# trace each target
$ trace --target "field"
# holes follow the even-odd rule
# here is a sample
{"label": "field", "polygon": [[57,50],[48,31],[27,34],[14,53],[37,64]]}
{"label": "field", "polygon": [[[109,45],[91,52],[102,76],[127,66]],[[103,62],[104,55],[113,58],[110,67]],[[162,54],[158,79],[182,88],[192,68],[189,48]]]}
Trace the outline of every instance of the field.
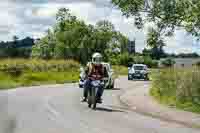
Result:
{"label": "field", "polygon": [[15,88],[21,86],[31,86],[45,84],[56,84],[74,82],[78,81],[79,75],[79,69],[80,65],[76,62],[71,60],[48,60],[50,61],[32,59],[28,60],[20,59],[6,59],[0,61],[0,89],[4,89]]}
{"label": "field", "polygon": [[[79,74],[80,64],[77,62],[70,60],[47,60],[49,61],[38,59],[29,59],[31,60],[23,59],[4,59],[0,60],[0,89],[7,89],[14,88],[22,86],[34,86],[46,84],[61,84],[66,83],[77,82],[79,78]],[[116,76],[123,75],[127,75],[128,71],[127,67],[121,66],[113,66],[114,71]]]}
{"label": "field", "polygon": [[152,87],[151,92],[150,92],[153,97],[161,103],[167,105],[171,107],[174,107],[188,111],[199,113],[200,113],[200,68],[194,67],[193,68],[177,69],[172,68],[170,69],[163,69],[156,72],[152,75],[153,83]]}

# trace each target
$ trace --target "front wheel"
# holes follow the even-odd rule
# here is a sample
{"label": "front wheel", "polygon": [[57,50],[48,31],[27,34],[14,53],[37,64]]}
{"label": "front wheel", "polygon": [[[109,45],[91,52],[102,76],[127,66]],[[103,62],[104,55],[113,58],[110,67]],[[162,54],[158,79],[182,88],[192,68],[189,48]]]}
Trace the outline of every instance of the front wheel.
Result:
{"label": "front wheel", "polygon": [[109,87],[112,89],[114,89],[114,83]]}
{"label": "front wheel", "polygon": [[83,88],[83,86],[79,84],[79,88]]}
{"label": "front wheel", "polygon": [[96,96],[96,90],[98,89],[94,88],[92,90],[92,97],[91,95],[92,99],[93,109],[96,109],[96,103],[97,105],[96,101],[97,103]]}
{"label": "front wheel", "polygon": [[88,97],[87,101],[88,103],[88,107],[91,108],[92,104],[92,100],[91,91],[88,91]]}
{"label": "front wheel", "polygon": [[90,109],[92,105],[91,98],[88,98],[88,106]]}

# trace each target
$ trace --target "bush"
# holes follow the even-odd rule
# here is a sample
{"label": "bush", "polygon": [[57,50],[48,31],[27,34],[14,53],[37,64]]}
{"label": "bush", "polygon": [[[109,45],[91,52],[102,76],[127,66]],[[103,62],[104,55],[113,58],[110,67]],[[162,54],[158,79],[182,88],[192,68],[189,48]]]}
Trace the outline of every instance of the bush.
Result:
{"label": "bush", "polygon": [[127,54],[129,53],[125,53],[121,54],[116,54],[110,55],[109,60],[108,61],[113,65],[129,66],[127,65],[131,62],[132,63],[134,59],[134,56],[132,55]]}
{"label": "bush", "polygon": [[158,66],[158,62],[156,60],[152,60],[152,58],[148,56],[145,56],[144,59],[144,64],[145,64],[150,68],[157,68]]}
{"label": "bush", "polygon": [[122,65],[127,66],[128,64],[129,61],[130,63],[130,58],[131,58],[128,53],[123,53],[125,54],[121,54],[119,58],[119,62],[120,64],[118,65]]}
{"label": "bush", "polygon": [[176,63],[172,58],[168,58],[166,59],[162,61],[161,60],[161,64],[165,67],[171,67]]}
{"label": "bush", "polygon": [[195,64],[199,67],[200,67],[200,61]]}
{"label": "bush", "polygon": [[144,62],[144,57],[142,56],[136,56],[132,59],[134,59],[134,63],[137,64],[143,64]]}
{"label": "bush", "polygon": [[158,62],[155,60],[151,60],[153,59],[149,56],[132,55],[129,55],[128,53],[125,53],[121,54],[113,54],[109,55],[108,62],[109,62],[113,65],[117,65],[129,67],[133,65],[131,64],[145,64],[150,68],[157,68],[158,66]]}

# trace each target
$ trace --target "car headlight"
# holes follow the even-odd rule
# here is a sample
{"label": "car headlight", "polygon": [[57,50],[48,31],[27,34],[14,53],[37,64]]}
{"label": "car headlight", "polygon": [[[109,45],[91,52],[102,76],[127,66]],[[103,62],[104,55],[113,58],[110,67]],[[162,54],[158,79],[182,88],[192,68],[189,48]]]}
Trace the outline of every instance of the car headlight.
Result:
{"label": "car headlight", "polygon": [[136,72],[134,70],[130,69],[129,72],[129,74],[134,74]]}

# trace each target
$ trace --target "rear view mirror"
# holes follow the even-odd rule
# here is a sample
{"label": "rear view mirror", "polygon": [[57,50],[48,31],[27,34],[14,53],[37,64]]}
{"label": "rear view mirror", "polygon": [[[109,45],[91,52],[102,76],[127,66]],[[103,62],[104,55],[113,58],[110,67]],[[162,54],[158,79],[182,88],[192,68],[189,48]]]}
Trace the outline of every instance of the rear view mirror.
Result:
{"label": "rear view mirror", "polygon": [[80,72],[83,72],[84,70],[84,68],[82,67],[80,67]]}

